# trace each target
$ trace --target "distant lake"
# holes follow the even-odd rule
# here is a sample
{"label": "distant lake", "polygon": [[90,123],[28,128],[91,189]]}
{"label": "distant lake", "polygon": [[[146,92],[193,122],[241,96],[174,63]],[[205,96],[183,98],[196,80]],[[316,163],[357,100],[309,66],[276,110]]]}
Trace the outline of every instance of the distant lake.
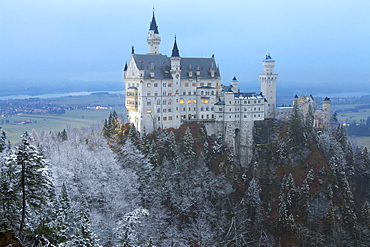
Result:
{"label": "distant lake", "polygon": [[43,99],[52,98],[57,98],[71,96],[81,96],[90,95],[93,93],[100,93],[119,94],[124,94],[124,91],[83,91],[79,92],[59,93],[54,93],[35,95],[20,94],[14,95],[0,96],[0,100],[15,99],[20,99],[39,98]]}

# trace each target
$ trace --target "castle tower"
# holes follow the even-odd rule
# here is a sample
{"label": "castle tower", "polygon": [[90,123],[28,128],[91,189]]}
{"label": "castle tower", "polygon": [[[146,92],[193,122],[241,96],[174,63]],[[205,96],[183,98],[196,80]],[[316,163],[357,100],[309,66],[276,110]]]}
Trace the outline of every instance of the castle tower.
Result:
{"label": "castle tower", "polygon": [[181,59],[179,54],[179,50],[177,44],[176,37],[175,35],[174,47],[173,45],[172,54],[170,59],[171,61],[171,72],[180,70],[180,61]]}
{"label": "castle tower", "polygon": [[331,103],[330,98],[326,97],[323,101],[322,99],[322,110],[324,114],[323,121],[323,125],[327,127],[329,125],[330,119],[330,105]]}
{"label": "castle tower", "polygon": [[260,88],[262,93],[265,97],[266,100],[265,105],[265,117],[268,118],[274,118],[276,113],[276,84],[278,79],[278,75],[274,73],[275,61],[271,57],[269,53],[263,61],[264,74],[260,74],[259,76],[260,82]]}
{"label": "castle tower", "polygon": [[238,91],[238,81],[235,76],[234,76],[231,82],[232,87],[232,91],[235,93],[239,92]]}
{"label": "castle tower", "polygon": [[160,56],[159,48],[161,40],[159,36],[158,26],[157,26],[155,18],[154,12],[153,10],[153,15],[149,30],[148,35],[147,41],[148,45],[148,55],[152,55],[159,54]]}

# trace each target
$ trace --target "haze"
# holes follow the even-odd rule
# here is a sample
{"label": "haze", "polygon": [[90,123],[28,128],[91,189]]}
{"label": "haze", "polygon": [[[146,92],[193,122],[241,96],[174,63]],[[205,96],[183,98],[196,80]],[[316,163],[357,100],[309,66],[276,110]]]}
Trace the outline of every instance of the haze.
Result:
{"label": "haze", "polygon": [[3,86],[15,83],[29,83],[29,85],[57,81],[109,81],[122,82],[122,68],[129,59],[132,44],[136,53],[147,53],[146,38],[154,6],[161,39],[161,52],[170,56],[175,34],[182,57],[211,57],[213,53],[220,66],[223,83],[227,84],[235,75],[244,87],[258,88],[258,74],[262,72],[261,62],[269,52],[276,61],[275,72],[279,74],[278,86],[283,85],[316,87],[338,91],[363,90],[362,85],[370,85],[370,34],[369,30],[370,18],[370,4],[368,0],[345,1],[331,0],[295,1],[291,0],[277,1],[271,0],[263,1],[241,0],[219,1],[143,1],[89,1],[53,0],[16,1],[6,0],[0,2],[0,82]]}

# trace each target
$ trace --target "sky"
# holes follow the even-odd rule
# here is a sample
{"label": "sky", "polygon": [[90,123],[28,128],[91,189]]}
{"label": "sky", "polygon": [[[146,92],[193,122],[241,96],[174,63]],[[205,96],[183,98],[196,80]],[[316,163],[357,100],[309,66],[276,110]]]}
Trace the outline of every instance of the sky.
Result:
{"label": "sky", "polygon": [[0,85],[22,82],[34,83],[60,81],[123,81],[122,68],[131,55],[131,46],[135,45],[135,54],[147,54],[147,35],[154,8],[161,41],[161,54],[170,55],[176,34],[181,57],[210,57],[214,54],[221,71],[223,84],[228,84],[234,76],[246,87],[255,88],[258,82],[258,74],[263,72],[262,61],[269,52],[276,61],[275,73],[279,74],[279,84],[296,85],[301,84],[331,88],[341,85],[344,91],[358,85],[370,85],[370,0],[364,0],[268,0],[260,1],[252,0],[204,1],[186,0],[188,1],[104,0],[0,0]]}

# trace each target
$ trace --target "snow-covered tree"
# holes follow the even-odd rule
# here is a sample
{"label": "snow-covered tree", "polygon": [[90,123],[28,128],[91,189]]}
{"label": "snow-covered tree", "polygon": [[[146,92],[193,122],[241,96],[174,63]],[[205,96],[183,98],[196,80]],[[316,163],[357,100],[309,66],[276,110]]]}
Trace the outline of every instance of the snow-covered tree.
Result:
{"label": "snow-covered tree", "polygon": [[183,140],[183,152],[186,157],[193,157],[195,155],[194,148],[194,140],[189,127],[187,127],[187,128],[184,135]]}
{"label": "snow-covered tree", "polygon": [[17,166],[19,172],[18,176],[21,196],[21,204],[22,206],[20,210],[21,214],[21,219],[19,229],[20,236],[23,236],[24,230],[26,226],[27,217],[33,215],[42,215],[44,207],[48,204],[52,196],[53,188],[53,184],[51,178],[48,161],[45,158],[35,146],[30,143],[30,137],[26,131],[21,138],[21,143],[16,148],[15,152],[11,154],[7,161],[9,166]]}

